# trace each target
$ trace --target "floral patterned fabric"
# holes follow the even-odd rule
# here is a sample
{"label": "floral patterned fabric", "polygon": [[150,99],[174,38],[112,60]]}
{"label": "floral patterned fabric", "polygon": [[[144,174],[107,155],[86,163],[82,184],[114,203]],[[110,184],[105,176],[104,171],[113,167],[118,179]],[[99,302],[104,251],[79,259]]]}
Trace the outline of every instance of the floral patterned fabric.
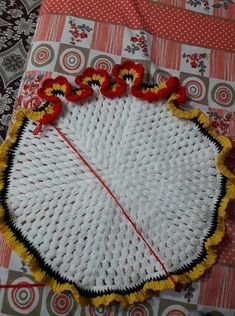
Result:
{"label": "floral patterned fabric", "polygon": [[[170,16],[172,9],[177,14],[195,13],[199,18],[199,24],[203,16],[208,17],[208,29],[213,17],[218,25],[220,20],[231,22],[235,17],[235,4],[233,0],[170,0],[140,1],[120,0],[113,15],[113,20],[103,16],[110,5],[105,6],[105,0],[96,5],[97,1],[62,1],[52,0],[44,0],[35,35],[34,31],[38,2],[31,0],[13,1],[0,1],[0,25],[2,29],[0,44],[1,93],[0,98],[0,130],[2,138],[9,121],[14,102],[17,107],[27,105],[33,108],[40,106],[40,99],[33,98],[43,79],[62,73],[71,81],[88,66],[109,71],[114,63],[118,63],[127,58],[143,64],[146,70],[145,76],[146,80],[162,81],[173,75],[178,76],[186,87],[190,107],[200,107],[210,118],[212,124],[219,134],[228,135],[235,143],[235,49],[222,49],[215,46],[211,40],[207,45],[198,45],[202,35],[207,35],[207,29],[193,27],[191,38],[197,38],[191,42],[187,35],[174,38],[179,29],[185,28],[187,34],[191,29],[186,19],[183,28],[179,18],[177,21],[179,28],[167,28],[162,17],[152,19],[158,29],[150,28],[148,23],[156,12],[164,7],[166,19]],[[190,312],[197,311],[209,312],[213,315],[234,316],[235,304],[234,298],[235,288],[235,207],[231,205],[227,212],[226,235],[219,248],[219,256],[217,264],[201,279],[183,288],[181,292],[167,291],[159,293],[153,298],[144,302],[126,307],[116,304],[97,309],[93,307],[80,308],[68,294],[54,294],[49,287],[1,290],[0,301],[0,311],[1,315],[113,315],[189,315]],[[5,284],[17,283],[23,281],[34,282],[28,267],[22,261],[6,244],[4,238],[0,234],[0,283]],[[138,11],[138,6],[141,2],[152,7],[148,19],[144,11]],[[227,164],[235,173],[235,148],[228,158]],[[27,64],[23,65],[33,33],[34,37]],[[116,22],[126,14],[130,17],[125,24]],[[19,86],[19,79],[24,72],[20,89],[17,99],[17,90]],[[224,28],[224,39],[229,31]],[[69,13],[60,13],[67,9]],[[82,5],[84,12],[80,13]]]}
{"label": "floral patterned fabric", "polygon": [[40,4],[42,0],[2,0],[0,3],[0,142],[5,136],[6,129],[8,125],[17,95],[21,77],[23,73],[27,56],[35,29]]}

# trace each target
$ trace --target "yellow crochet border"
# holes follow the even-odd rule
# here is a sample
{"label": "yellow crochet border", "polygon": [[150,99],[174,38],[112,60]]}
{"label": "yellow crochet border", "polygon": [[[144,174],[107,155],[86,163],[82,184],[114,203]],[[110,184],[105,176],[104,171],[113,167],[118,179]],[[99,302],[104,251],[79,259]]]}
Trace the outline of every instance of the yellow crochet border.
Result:
{"label": "yellow crochet border", "polygon": [[[224,163],[225,158],[227,154],[232,147],[230,140],[223,136],[218,136],[212,128],[208,119],[198,108],[191,111],[185,111],[178,108],[175,104],[178,94],[172,94],[167,102],[168,109],[177,117],[181,119],[196,120],[200,123],[210,136],[220,144],[222,148],[216,159],[216,165],[219,172],[227,178],[226,185],[226,193],[220,203],[218,210],[218,217],[217,226],[212,236],[209,237],[205,243],[205,248],[207,253],[206,257],[189,271],[179,275],[172,275],[176,282],[186,284],[198,278],[209,268],[215,263],[217,255],[214,248],[221,240],[224,234],[225,226],[224,221],[226,213],[225,211],[229,201],[235,197],[235,176],[227,168]],[[75,299],[81,306],[85,306],[91,304],[98,306],[102,304],[107,305],[114,301],[120,302],[125,305],[143,301],[152,295],[154,291],[158,291],[175,287],[169,277],[165,280],[146,282],[142,289],[133,293],[122,295],[114,293],[106,294],[92,298],[88,298],[81,295],[78,291],[75,286],[68,283],[61,283],[40,268],[40,265],[24,243],[18,240],[14,233],[4,220],[5,209],[3,205],[0,205],[0,228],[4,235],[9,245],[29,266],[36,281],[48,284],[56,293],[60,293],[64,291],[68,291],[72,293]],[[4,188],[5,184],[4,179],[4,173],[8,166],[8,155],[12,147],[16,143],[19,131],[23,124],[25,118],[32,115],[29,110],[19,109],[15,115],[15,122],[10,129],[8,133],[9,137],[0,147],[0,193]]]}

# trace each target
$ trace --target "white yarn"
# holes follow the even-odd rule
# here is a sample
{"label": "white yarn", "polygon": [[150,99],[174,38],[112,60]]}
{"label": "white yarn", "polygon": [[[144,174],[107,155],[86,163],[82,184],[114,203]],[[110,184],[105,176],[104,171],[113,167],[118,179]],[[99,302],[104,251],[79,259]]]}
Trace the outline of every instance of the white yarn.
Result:
{"label": "white yarn", "polygon": [[[136,223],[140,230],[164,263],[168,271],[173,273],[198,257],[202,249],[202,243],[211,226],[213,211],[219,192],[221,176],[215,168],[216,147],[199,129],[192,121],[177,119],[166,107],[166,101],[149,103],[128,95],[120,98],[108,99],[100,95],[95,99],[89,99],[81,105],[69,103],[64,106],[63,114],[58,118],[56,124],[71,141],[104,180]],[[40,136],[34,136],[31,132],[35,127],[34,123],[28,122],[16,152],[10,178],[7,202],[15,224],[38,251],[47,264],[61,275],[84,289],[97,290],[123,289],[132,287],[152,278],[165,275],[163,269],[138,237],[117,206],[99,182],[68,146],[51,126],[45,126]]]}

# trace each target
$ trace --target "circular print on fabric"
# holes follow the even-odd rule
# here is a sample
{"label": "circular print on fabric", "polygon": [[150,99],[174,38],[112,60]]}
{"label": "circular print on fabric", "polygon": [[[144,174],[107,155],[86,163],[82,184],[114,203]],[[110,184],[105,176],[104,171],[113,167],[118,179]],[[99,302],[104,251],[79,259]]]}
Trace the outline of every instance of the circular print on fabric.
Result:
{"label": "circular print on fabric", "polygon": [[[12,309],[18,313],[22,315],[27,315],[33,312],[37,305],[38,305],[39,299],[39,293],[37,288],[35,287],[20,287],[18,288],[8,289],[8,301]],[[25,277],[20,277],[22,278],[18,278],[12,282],[13,286],[15,284],[19,284],[23,285],[25,283],[32,283],[32,280],[29,279]]]}
{"label": "circular print on fabric", "polygon": [[185,86],[187,93],[187,94],[192,100],[199,101],[203,100],[205,96],[206,90],[206,89],[205,85],[201,79],[194,77],[189,77],[183,81],[183,85]]}
{"label": "circular print on fabric", "polygon": [[74,315],[77,309],[77,304],[74,300],[71,295],[65,294],[56,294],[52,291],[51,290],[47,297],[46,305],[48,311],[51,316],[60,316],[58,315],[65,316]]}
{"label": "circular print on fabric", "polygon": [[98,69],[105,70],[109,73],[111,73],[111,71],[115,62],[114,61],[111,57],[104,55],[101,55],[97,56],[92,60],[91,65],[93,68]]}
{"label": "circular print on fabric", "polygon": [[124,309],[123,311],[123,315],[126,316],[134,316],[138,315],[145,316],[154,316],[152,306],[147,302],[142,302],[144,303],[134,304],[129,307]]}
{"label": "circular print on fabric", "polygon": [[171,305],[169,306],[162,312],[161,316],[187,316],[189,314],[187,309],[182,306],[178,305]]}
{"label": "circular print on fabric", "polygon": [[54,57],[54,52],[53,47],[47,44],[40,44],[33,50],[31,59],[31,63],[36,67],[43,67],[50,64],[53,61]]}
{"label": "circular print on fabric", "polygon": [[81,50],[80,50],[76,48],[67,48],[69,49],[65,49],[61,54],[60,59],[60,65],[64,71],[70,74],[72,74],[79,73],[84,67],[85,63],[85,59],[84,55]]}
{"label": "circular print on fabric", "polygon": [[212,90],[211,95],[212,100],[218,104],[224,107],[228,107],[234,105],[235,101],[235,90],[229,84],[225,83],[219,83],[215,85]]}
{"label": "circular print on fabric", "polygon": [[164,70],[156,70],[153,76],[154,82],[158,83],[156,84],[161,84],[159,83],[166,81],[170,76],[171,78],[171,74],[168,72]]}
{"label": "circular print on fabric", "polygon": [[111,305],[107,306],[102,305],[98,307],[96,307],[92,305],[90,305],[87,309],[86,307],[86,312],[80,316],[111,316],[113,315],[113,310]]}

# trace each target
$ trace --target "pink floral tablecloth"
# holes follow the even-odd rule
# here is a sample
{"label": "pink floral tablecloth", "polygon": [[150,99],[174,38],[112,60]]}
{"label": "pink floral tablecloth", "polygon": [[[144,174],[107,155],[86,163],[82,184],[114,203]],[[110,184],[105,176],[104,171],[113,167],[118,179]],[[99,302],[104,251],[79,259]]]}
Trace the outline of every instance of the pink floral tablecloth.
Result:
{"label": "pink floral tablecloth", "polygon": [[[212,124],[219,134],[227,135],[235,143],[235,22],[235,3],[231,0],[163,0],[156,1],[140,0],[87,1],[44,0],[41,9],[25,72],[21,82],[21,86],[16,105],[21,105],[24,101],[33,96],[43,79],[60,74],[66,75],[71,81],[88,66],[104,69],[110,71],[113,65],[127,59],[142,63],[146,70],[146,80],[162,81],[172,75],[179,77],[182,84],[186,86],[190,106],[200,108],[210,117]],[[231,205],[228,210],[227,229],[226,235],[219,249],[218,263],[201,279],[187,286],[179,293],[172,291],[165,291],[145,302],[126,307],[117,304],[97,309],[93,307],[80,308],[70,295],[55,295],[50,288],[10,289],[0,290],[0,315],[136,315],[188,315],[193,311],[213,312],[217,316],[216,311],[227,316],[234,315],[235,305],[235,208]],[[7,245],[2,235],[0,235],[0,283],[9,284],[24,280],[32,280],[30,271],[22,261]],[[235,149],[228,159],[228,165],[235,172]],[[31,107],[38,107],[37,100],[34,100]]]}

